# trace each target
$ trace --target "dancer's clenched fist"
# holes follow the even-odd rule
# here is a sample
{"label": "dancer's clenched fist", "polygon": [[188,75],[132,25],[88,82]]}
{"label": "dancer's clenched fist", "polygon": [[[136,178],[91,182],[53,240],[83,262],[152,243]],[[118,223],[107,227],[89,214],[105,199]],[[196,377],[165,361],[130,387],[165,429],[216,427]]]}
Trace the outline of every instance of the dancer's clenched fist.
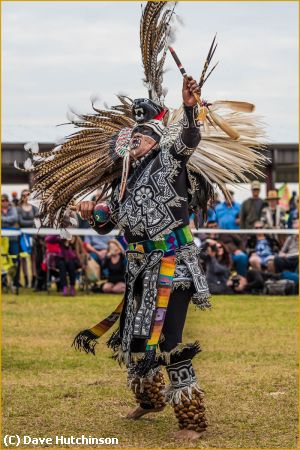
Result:
{"label": "dancer's clenched fist", "polygon": [[96,202],[92,201],[83,201],[76,205],[77,206],[77,210],[80,214],[82,218],[82,219],[87,220],[92,216]]}

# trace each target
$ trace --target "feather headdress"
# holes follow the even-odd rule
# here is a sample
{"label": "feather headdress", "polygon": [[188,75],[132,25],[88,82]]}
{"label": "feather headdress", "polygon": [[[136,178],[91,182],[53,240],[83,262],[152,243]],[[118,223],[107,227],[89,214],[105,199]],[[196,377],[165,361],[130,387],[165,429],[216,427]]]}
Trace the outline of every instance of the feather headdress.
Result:
{"label": "feather headdress", "polygon": [[[34,180],[34,186],[31,196],[31,200],[40,200],[39,212],[40,226],[50,226],[59,227],[63,224],[66,211],[71,203],[81,197],[100,189],[102,198],[108,194],[113,182],[121,176],[122,170],[122,159],[115,149],[119,134],[123,140],[121,131],[125,128],[132,128],[135,122],[131,117],[131,107],[132,101],[128,98],[121,95],[117,97],[121,103],[108,109],[98,109],[92,104],[95,114],[75,114],[70,123],[80,130],[67,137],[62,143],[49,152],[43,153],[35,153],[28,147],[29,156],[25,162],[23,170],[33,172]],[[31,161],[30,167],[26,167],[26,161]]]}
{"label": "feather headdress", "polygon": [[[37,144],[24,146],[29,155],[22,170],[34,173],[34,186],[31,196],[31,201],[39,205],[39,226],[64,227],[66,216],[72,203],[96,190],[100,190],[100,198],[110,197],[112,185],[120,181],[122,175],[124,150],[130,132],[136,124],[132,112],[133,101],[126,96],[118,95],[119,104],[106,109],[98,109],[92,100],[93,114],[82,114],[74,113],[69,121],[77,130],[52,150],[45,153],[38,153]],[[191,204],[205,206],[215,186],[219,187],[227,198],[228,194],[226,185],[248,180],[247,174],[261,175],[258,165],[263,164],[265,158],[258,152],[263,132],[261,123],[248,113],[254,106],[245,102],[217,101],[204,107],[202,138],[200,144],[190,159],[188,165],[188,171],[192,195]],[[140,43],[146,83],[151,99],[163,106],[164,101],[163,76],[163,69],[171,31],[171,23],[174,7],[169,7],[170,3],[162,1],[147,2],[143,11],[140,26]],[[180,107],[169,118],[169,122],[163,134],[168,134],[168,127],[172,133],[174,127],[180,130],[183,111]],[[214,68],[206,75],[210,63],[216,47],[214,40],[207,57],[200,79],[201,88]],[[234,141],[226,131],[234,128],[240,139]],[[224,115],[218,113],[225,108],[232,110]],[[128,170],[128,157],[124,163]],[[216,127],[218,123],[227,126]]]}
{"label": "feather headdress", "polygon": [[142,15],[140,23],[140,44],[143,67],[145,76],[144,81],[149,93],[149,98],[157,102],[163,106],[166,92],[162,85],[163,81],[163,71],[168,47],[171,37],[171,22],[176,3],[172,3],[163,1],[149,1],[142,11]]}

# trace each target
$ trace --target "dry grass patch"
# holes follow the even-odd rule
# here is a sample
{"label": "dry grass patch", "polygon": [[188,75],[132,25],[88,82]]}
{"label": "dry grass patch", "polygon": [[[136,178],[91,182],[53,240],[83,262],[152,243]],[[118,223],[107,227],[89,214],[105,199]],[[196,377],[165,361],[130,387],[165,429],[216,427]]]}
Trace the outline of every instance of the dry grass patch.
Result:
{"label": "dry grass patch", "polygon": [[[23,291],[20,296],[4,295],[3,304],[3,434],[25,434],[38,437],[71,436],[118,437],[120,447],[176,448],[180,446],[171,435],[176,429],[175,418],[170,407],[154,417],[148,416],[137,422],[127,421],[124,417],[134,402],[126,386],[126,372],[110,358],[110,352],[105,345],[105,339],[97,345],[97,357],[75,352],[71,345],[74,336],[79,330],[93,325],[110,312],[121,299],[115,296],[84,295],[73,298],[63,298],[56,294],[29,294]],[[200,312],[191,307],[188,316],[184,340],[188,342],[199,338],[203,351],[194,362],[200,385],[205,389],[209,427],[197,444],[184,444],[185,447],[210,448],[297,448],[297,397],[297,316],[298,302],[296,297],[254,297],[248,296],[234,297],[226,296],[213,298],[213,310],[206,312]]]}

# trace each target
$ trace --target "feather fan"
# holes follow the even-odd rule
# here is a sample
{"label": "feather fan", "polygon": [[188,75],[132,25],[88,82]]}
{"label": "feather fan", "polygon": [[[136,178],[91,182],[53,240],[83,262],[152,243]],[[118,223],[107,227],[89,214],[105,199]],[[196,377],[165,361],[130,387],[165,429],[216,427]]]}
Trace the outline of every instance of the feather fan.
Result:
{"label": "feather fan", "polygon": [[113,150],[118,133],[125,127],[132,127],[134,123],[131,113],[131,100],[124,96],[118,96],[120,104],[113,106],[108,110],[98,109],[92,104],[95,114],[74,114],[70,123],[80,130],[70,135],[57,147],[48,152],[40,153],[37,157],[35,149],[28,148],[29,157],[25,162],[23,171],[33,172],[34,178],[34,186],[31,196],[32,200],[40,200],[39,213],[40,226],[60,227],[68,207],[73,201],[98,189],[102,192],[102,196],[108,195],[112,182],[122,175],[122,160],[118,159]]}
{"label": "feather fan", "polygon": [[[261,170],[267,160],[266,156],[261,152],[265,147],[262,142],[265,136],[264,127],[260,118],[247,113],[237,112],[228,112],[220,116],[231,127],[238,131],[240,136],[238,140],[233,140],[225,133],[220,128],[216,128],[206,121],[206,128],[202,129],[201,134],[202,138],[200,143],[188,162],[188,168],[191,172],[199,174],[211,185],[219,188],[223,193],[226,199],[230,199],[230,195],[228,191],[228,185],[234,185],[240,182],[248,182],[249,173],[258,177],[264,176]],[[177,123],[182,119],[183,111],[181,107],[170,115],[168,126]],[[224,103],[218,106],[218,102],[214,102],[214,111],[224,108]]]}

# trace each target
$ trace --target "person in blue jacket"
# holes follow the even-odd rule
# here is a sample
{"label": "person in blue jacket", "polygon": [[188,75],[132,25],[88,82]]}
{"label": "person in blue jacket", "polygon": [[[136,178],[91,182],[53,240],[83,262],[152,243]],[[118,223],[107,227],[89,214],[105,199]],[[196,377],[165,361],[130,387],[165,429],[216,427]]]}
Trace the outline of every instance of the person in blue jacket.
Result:
{"label": "person in blue jacket", "polygon": [[239,229],[240,227],[239,222],[240,204],[234,201],[233,197],[234,193],[233,191],[230,191],[231,197],[231,203],[227,200],[217,205],[215,211],[216,216],[216,220],[220,229]]}

